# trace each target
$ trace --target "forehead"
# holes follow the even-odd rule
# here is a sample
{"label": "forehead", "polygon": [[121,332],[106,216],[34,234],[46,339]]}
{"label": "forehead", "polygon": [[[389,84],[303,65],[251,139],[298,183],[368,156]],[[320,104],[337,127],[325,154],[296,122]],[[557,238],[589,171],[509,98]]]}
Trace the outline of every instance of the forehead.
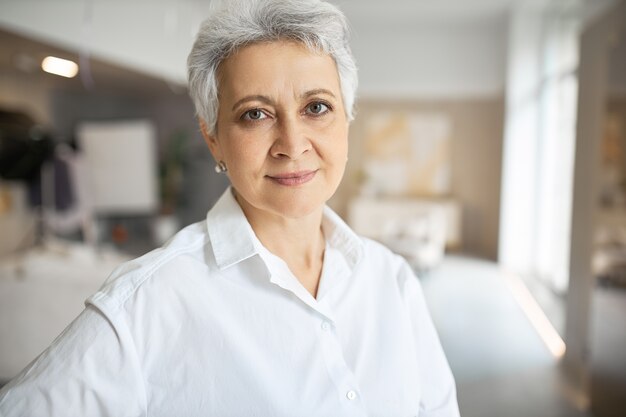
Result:
{"label": "forehead", "polygon": [[242,48],[222,62],[219,69],[219,94],[221,100],[235,100],[242,95],[251,94],[263,94],[277,96],[287,93],[299,93],[315,89],[324,88],[339,94],[340,90],[339,78],[335,62],[331,56],[322,52],[312,51],[302,44],[291,41],[276,41],[253,44]]}

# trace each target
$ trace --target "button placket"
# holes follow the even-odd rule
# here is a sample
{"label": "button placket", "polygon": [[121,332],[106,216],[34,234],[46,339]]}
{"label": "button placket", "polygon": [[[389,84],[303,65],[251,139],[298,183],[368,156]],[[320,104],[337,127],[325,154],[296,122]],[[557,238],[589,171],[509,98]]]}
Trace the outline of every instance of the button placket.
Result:
{"label": "button placket", "polygon": [[354,412],[359,413],[364,410],[358,391],[358,385],[352,373],[349,369],[345,361],[340,343],[336,333],[334,323],[326,317],[319,322],[321,347],[327,364],[330,376],[333,380],[345,405]]}

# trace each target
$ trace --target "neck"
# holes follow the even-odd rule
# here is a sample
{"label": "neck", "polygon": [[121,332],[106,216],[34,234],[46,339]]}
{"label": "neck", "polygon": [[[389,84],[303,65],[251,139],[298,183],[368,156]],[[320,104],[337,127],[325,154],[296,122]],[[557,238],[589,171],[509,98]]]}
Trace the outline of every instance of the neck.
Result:
{"label": "neck", "polygon": [[317,292],[322,267],[325,244],[324,236],[321,228],[323,211],[323,206],[308,215],[297,218],[288,218],[275,214],[256,209],[235,193],[236,198],[260,242],[271,252],[285,261],[292,272],[311,294],[315,297]]}

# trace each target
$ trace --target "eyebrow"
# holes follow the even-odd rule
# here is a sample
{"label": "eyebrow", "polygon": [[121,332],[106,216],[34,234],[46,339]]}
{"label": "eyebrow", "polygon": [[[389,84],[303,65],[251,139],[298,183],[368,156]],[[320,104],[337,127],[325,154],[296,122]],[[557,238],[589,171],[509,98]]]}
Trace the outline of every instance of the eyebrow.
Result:
{"label": "eyebrow", "polygon": [[[251,95],[243,98],[239,100],[233,105],[232,109],[233,111],[237,108],[242,104],[249,101],[258,101],[262,102],[266,104],[272,104],[272,100],[268,97],[263,95]],[[325,94],[330,96],[336,98],[334,94],[329,90],[321,88],[312,90],[306,92],[301,95],[302,98],[307,98],[316,95],[321,94]]]}
{"label": "eyebrow", "polygon": [[260,101],[266,104],[271,104],[271,101],[269,97],[261,95],[251,95],[243,98],[239,100],[233,105],[232,109],[233,111],[242,104],[248,101]]}
{"label": "eyebrow", "polygon": [[329,90],[321,88],[320,89],[316,89],[308,91],[303,94],[302,95],[303,98],[308,98],[308,97],[320,94],[325,94],[330,96],[334,98],[336,98],[334,94]]}

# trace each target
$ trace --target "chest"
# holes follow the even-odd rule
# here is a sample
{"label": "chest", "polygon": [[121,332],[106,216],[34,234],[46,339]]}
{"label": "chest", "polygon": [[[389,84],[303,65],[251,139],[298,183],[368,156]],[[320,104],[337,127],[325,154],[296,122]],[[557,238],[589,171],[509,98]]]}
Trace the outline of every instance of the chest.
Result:
{"label": "chest", "polygon": [[369,415],[417,415],[420,396],[419,366],[410,328],[410,321],[399,304],[378,305],[376,299],[351,292],[336,294],[340,299],[330,303],[327,311],[332,313],[332,317],[322,314],[281,288],[226,285],[185,300],[177,314],[178,319],[154,317],[154,324],[148,333],[141,336],[139,357],[146,376],[146,390],[155,415],[181,414],[180,405],[189,406],[184,415],[270,415],[275,416],[312,415],[354,416]]}

